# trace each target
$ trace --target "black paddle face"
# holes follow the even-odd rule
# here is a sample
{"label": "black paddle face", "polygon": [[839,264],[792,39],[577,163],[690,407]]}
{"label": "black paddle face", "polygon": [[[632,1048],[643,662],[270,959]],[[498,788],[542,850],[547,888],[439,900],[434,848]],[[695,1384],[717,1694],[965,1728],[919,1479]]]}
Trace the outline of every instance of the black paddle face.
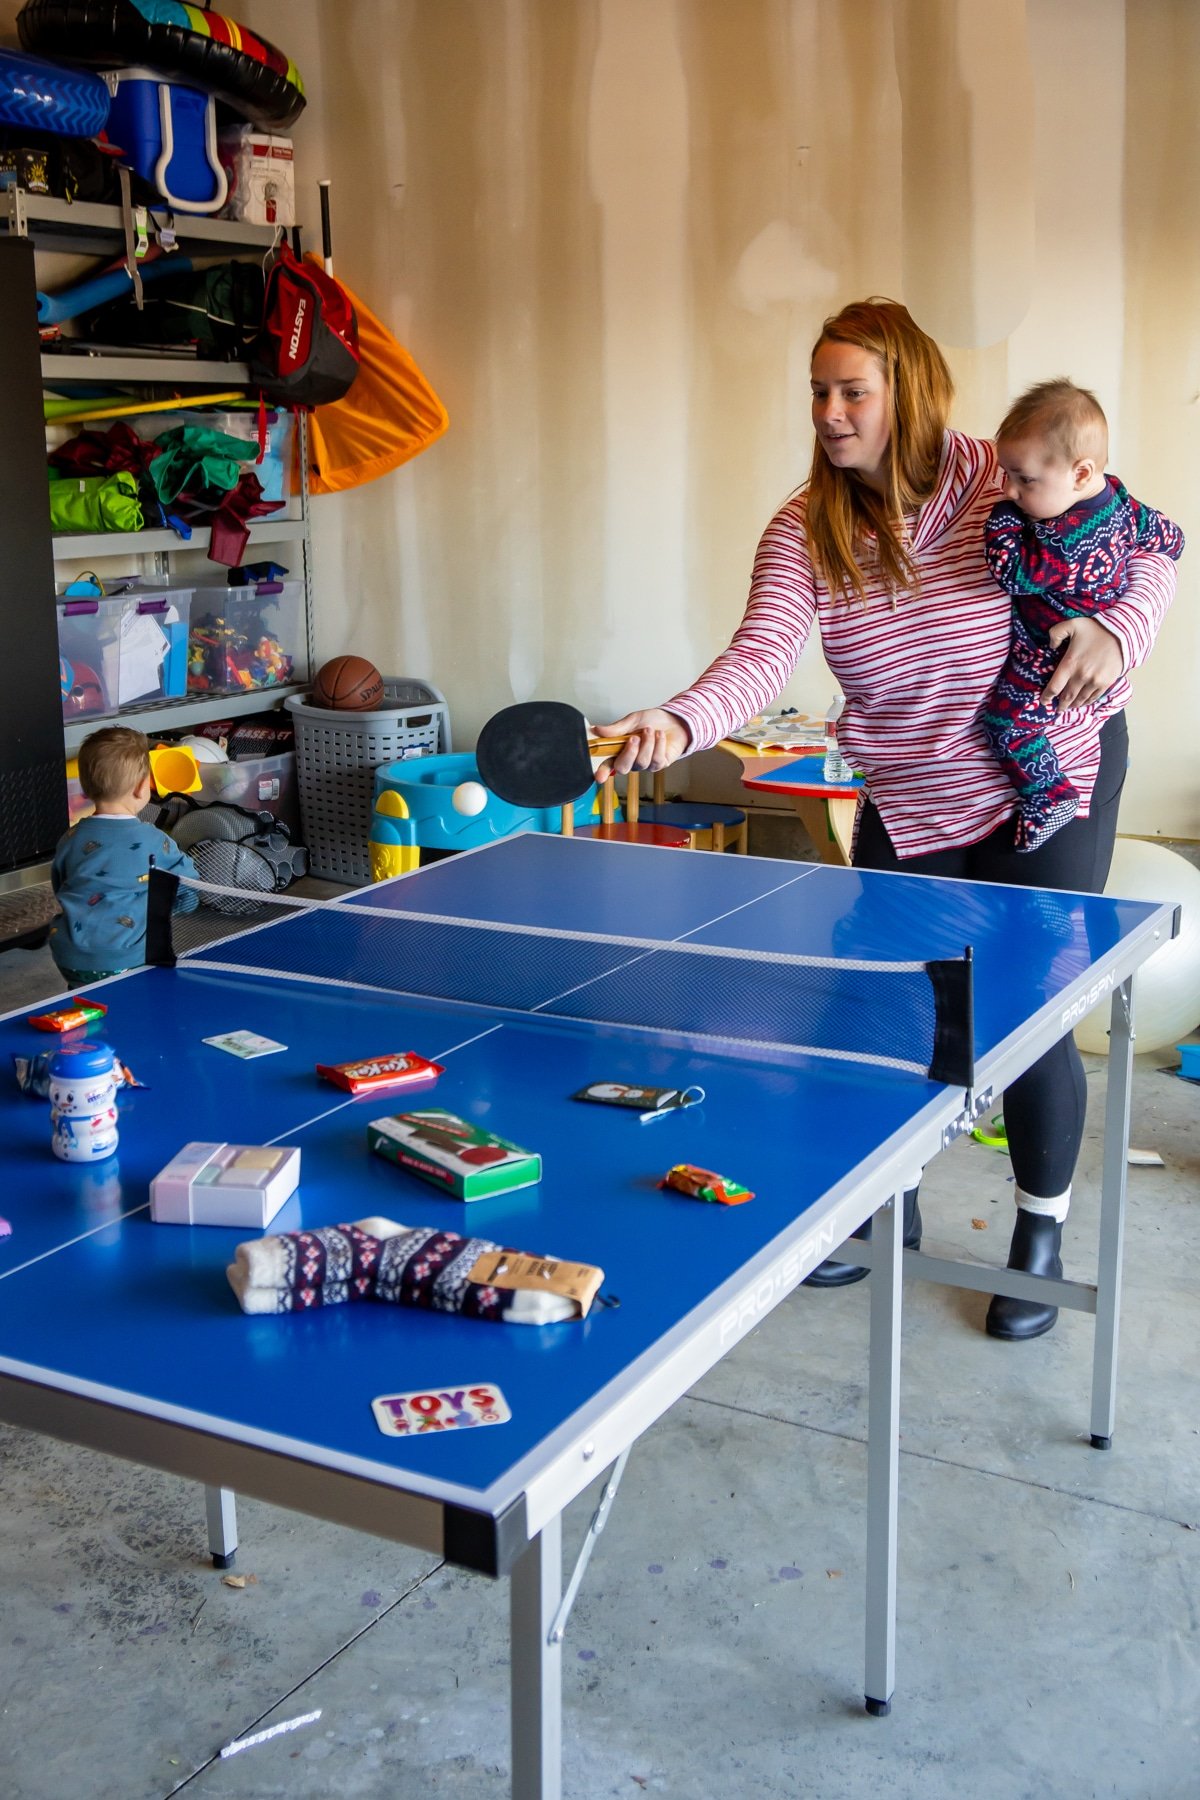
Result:
{"label": "black paddle face", "polygon": [[585,793],[594,780],[585,719],[578,710],[563,702],[533,701],[509,706],[492,717],[483,727],[476,746],[476,760],[480,781],[500,798],[514,805],[538,809],[569,804]]}

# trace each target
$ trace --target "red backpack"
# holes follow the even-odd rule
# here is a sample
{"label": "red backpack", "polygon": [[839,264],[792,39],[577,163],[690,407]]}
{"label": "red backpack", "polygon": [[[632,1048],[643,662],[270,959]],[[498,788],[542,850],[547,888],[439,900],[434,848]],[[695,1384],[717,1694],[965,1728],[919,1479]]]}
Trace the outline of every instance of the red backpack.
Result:
{"label": "red backpack", "polygon": [[354,307],[346,291],[314,261],[299,262],[284,240],[267,275],[262,328],[251,352],[251,379],[269,402],[289,407],[316,407],[341,399],[353,384],[359,369],[358,329]]}

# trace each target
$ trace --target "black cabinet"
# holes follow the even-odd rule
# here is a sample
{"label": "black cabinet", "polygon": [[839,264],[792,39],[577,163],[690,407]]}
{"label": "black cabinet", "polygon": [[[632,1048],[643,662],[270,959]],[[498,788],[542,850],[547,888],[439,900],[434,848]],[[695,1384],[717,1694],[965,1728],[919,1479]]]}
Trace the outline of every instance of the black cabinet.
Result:
{"label": "black cabinet", "polygon": [[0,788],[0,874],[48,859],[67,824],[62,716],[47,473],[45,459],[42,390],[33,245],[20,239],[0,239],[0,501]]}

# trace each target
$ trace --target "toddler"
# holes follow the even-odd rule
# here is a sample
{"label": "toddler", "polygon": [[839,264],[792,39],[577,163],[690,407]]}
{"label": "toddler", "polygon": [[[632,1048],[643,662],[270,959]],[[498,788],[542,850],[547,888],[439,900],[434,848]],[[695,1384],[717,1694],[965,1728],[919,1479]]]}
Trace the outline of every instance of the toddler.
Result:
{"label": "toddler", "polygon": [[1106,418],[1094,395],[1063,378],[1032,386],[1012,407],[996,432],[996,446],[1005,478],[1004,499],[995,505],[985,528],[985,553],[992,575],[1014,600],[1010,654],[981,715],[990,744],[1018,795],[1015,848],[1034,851],[1077,812],[1079,792],[1065,776],[1045,729],[1057,718],[1055,706],[1042,704],[1040,695],[1062,652],[1050,642],[1049,629],[1063,619],[1098,616],[1126,592],[1128,556],[1136,549],[1180,556],[1184,534],[1169,519],[1132,498],[1116,477],[1104,473],[1108,447]]}
{"label": "toddler", "polygon": [[[51,882],[62,910],[50,933],[50,947],[55,963],[71,988],[81,986],[145,962],[146,913],[150,858],[161,871],[196,877],[194,865],[168,835],[137,817],[149,800],[152,786],[148,739],[136,730],[118,726],[92,732],[81,745],[78,760],[80,785],[96,811],[78,822],[61,838],[52,861]],[[180,888],[175,909],[193,911],[198,899],[192,891]]]}

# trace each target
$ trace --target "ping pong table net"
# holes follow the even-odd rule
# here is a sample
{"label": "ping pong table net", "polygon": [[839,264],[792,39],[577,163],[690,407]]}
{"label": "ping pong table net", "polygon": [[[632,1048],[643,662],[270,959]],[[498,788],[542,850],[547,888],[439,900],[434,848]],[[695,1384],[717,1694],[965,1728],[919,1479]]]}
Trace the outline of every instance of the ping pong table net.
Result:
{"label": "ping pong table net", "polygon": [[689,938],[653,939],[436,915],[392,904],[357,897],[324,901],[248,892],[152,871],[148,905],[147,962],[266,981],[314,984],[372,997],[391,996],[487,1013],[648,1033],[710,1052],[786,1060],[805,1056],[873,1066],[969,1089],[973,1086],[972,960],[969,948],[962,958],[904,961],[779,954]]}

